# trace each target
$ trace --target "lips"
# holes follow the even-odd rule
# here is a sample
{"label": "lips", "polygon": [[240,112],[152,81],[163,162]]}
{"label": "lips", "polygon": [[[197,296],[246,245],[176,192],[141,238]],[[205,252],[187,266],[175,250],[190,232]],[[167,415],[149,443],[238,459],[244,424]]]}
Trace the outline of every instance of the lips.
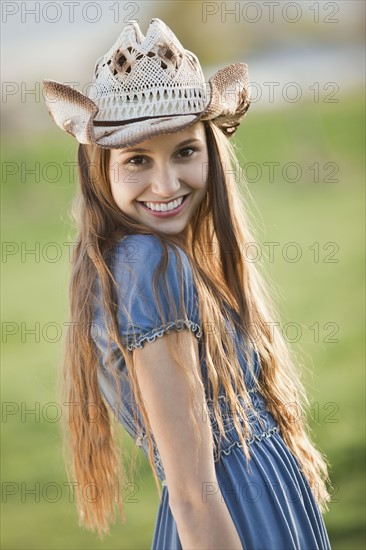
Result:
{"label": "lips", "polygon": [[[187,202],[191,194],[191,193],[188,194],[183,196],[183,200],[181,204],[177,207],[172,210],[162,211],[156,211],[151,209],[143,204],[143,202],[139,201],[138,202],[144,210],[145,210],[155,217],[163,218],[178,215],[182,210]],[[145,202],[149,202],[151,201],[147,201]]]}
{"label": "lips", "polygon": [[150,200],[140,201],[137,202],[144,203],[148,203],[150,202],[154,204],[169,204],[169,203],[179,199],[183,197],[183,201],[189,194],[189,193],[185,195],[182,195],[173,199],[171,199],[167,201],[154,201]]}

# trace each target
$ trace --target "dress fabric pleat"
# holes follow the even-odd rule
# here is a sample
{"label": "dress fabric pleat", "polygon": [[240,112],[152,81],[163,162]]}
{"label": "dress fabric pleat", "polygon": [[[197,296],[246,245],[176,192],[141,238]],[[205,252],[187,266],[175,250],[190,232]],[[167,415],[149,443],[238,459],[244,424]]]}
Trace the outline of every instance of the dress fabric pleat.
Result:
{"label": "dress fabric pleat", "polygon": [[[250,468],[242,448],[236,444],[232,445],[228,453],[221,453],[221,460],[216,462],[216,474],[219,487],[235,525],[244,548],[250,550],[327,550],[331,548],[324,521],[309,485],[299,468],[297,460],[288,449],[279,432],[274,432],[250,444]],[[162,499],[158,510],[151,550],[182,550],[176,523],[169,506],[169,488],[164,484],[162,491]]]}
{"label": "dress fabric pleat", "polygon": [[[236,346],[244,381],[252,403],[248,410],[248,422],[252,430],[248,440],[251,461],[246,460],[225,393],[219,388],[218,404],[222,410],[226,438],[220,438],[216,419],[211,415],[211,423],[214,440],[214,458],[218,484],[245,549],[262,550],[329,550],[330,545],[324,522],[313,494],[298,462],[285,443],[278,424],[270,413],[263,397],[257,390],[255,381],[259,379],[261,370],[259,357],[252,344],[246,340],[238,314],[228,306],[226,327],[231,333]],[[160,279],[157,289],[164,316],[158,308],[153,283],[155,274],[164,253],[159,238],[149,234],[123,236],[109,255],[108,262],[118,287],[117,300],[117,316],[120,338],[125,348],[130,351],[149,345],[171,331],[190,330],[198,342],[201,371],[205,389],[208,412],[212,413],[212,402],[209,397],[206,362],[202,337],[204,333],[200,317],[199,300],[188,255],[178,247],[183,277],[183,296],[181,280],[178,276],[178,258],[169,245],[166,277],[171,299],[166,296],[165,287]],[[116,344],[112,341],[109,349],[99,278],[95,290],[94,329],[92,335],[100,354],[100,367],[97,374],[101,392],[112,409],[118,397],[122,397],[122,405],[118,409],[119,420],[148,459],[149,454],[147,436],[132,390],[124,359]],[[157,514],[152,543],[152,550],[177,550],[182,548],[176,523],[169,505],[169,491],[162,462],[153,434],[151,434],[154,447],[153,454],[158,476],[163,483],[162,497]],[[117,385],[111,374],[108,359],[109,354],[113,357],[112,366],[120,376]],[[249,368],[243,353],[245,347],[252,355],[253,369]],[[243,396],[237,395],[236,399],[244,406]],[[179,313],[177,320],[174,305]],[[185,312],[180,307],[184,302]],[[135,422],[135,412],[139,421]],[[231,322],[237,320],[236,326]]]}

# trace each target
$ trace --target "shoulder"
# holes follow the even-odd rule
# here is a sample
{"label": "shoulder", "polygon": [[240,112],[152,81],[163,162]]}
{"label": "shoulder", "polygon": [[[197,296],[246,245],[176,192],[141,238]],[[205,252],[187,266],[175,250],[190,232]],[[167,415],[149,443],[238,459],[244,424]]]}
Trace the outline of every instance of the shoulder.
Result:
{"label": "shoulder", "polygon": [[133,246],[140,247],[141,249],[145,249],[151,246],[158,249],[161,243],[159,238],[152,234],[131,234],[123,237],[117,242],[116,247]]}
{"label": "shoulder", "polygon": [[[185,325],[196,333],[197,338],[201,337],[200,329],[199,298],[192,274],[189,260],[182,247],[168,243],[151,234],[135,234],[124,237],[116,242],[110,250],[113,254],[108,261],[114,284],[115,296],[120,333],[123,343],[130,349],[134,347],[142,348],[141,341],[152,341],[175,326],[179,332]],[[167,244],[168,254],[167,261],[163,261],[165,256],[163,242]],[[182,261],[178,264],[179,256]]]}
{"label": "shoulder", "polygon": [[[135,271],[141,271],[146,274],[146,272],[156,268],[164,256],[164,244],[159,238],[152,234],[134,234],[125,236],[117,242],[113,250],[112,256],[114,266],[129,268]],[[191,272],[191,265],[188,257],[183,248],[176,244],[166,243],[168,259],[168,270],[175,270],[178,266],[178,255],[180,259],[184,273]]]}

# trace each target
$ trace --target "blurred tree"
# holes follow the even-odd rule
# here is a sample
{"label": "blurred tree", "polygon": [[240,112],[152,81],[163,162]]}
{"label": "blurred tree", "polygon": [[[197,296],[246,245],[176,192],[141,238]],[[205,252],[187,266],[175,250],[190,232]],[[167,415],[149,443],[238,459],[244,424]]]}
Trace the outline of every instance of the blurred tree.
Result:
{"label": "blurred tree", "polygon": [[256,2],[220,1],[178,0],[173,2],[165,1],[156,1],[152,16],[161,18],[168,24],[186,47],[198,55],[202,65],[221,65],[229,60],[236,61],[243,59],[248,52],[272,49],[281,46],[290,47],[299,42],[313,44],[317,42],[320,47],[322,43],[342,43],[362,41],[364,36],[364,15],[365,7],[363,2],[335,2],[324,4],[320,2],[310,3]]}

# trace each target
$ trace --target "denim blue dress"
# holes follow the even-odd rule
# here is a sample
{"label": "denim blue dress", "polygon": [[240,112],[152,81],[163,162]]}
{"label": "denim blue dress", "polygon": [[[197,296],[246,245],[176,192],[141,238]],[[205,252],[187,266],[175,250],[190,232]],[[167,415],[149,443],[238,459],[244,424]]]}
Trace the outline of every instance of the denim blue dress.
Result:
{"label": "denim blue dress", "polygon": [[[167,273],[168,287],[178,306],[184,298],[188,318],[174,322],[174,316],[159,279],[158,292],[162,299],[167,322],[163,323],[153,296],[153,275],[163,253],[161,242],[153,235],[130,235],[118,241],[107,261],[118,285],[118,321],[121,340],[126,349],[141,348],[172,330],[191,330],[198,342],[202,374],[215,444],[214,457],[218,485],[245,549],[262,550],[321,550],[330,549],[330,544],[323,519],[307,480],[301,472],[298,462],[284,442],[278,425],[267,409],[264,398],[253,386],[253,376],[249,371],[242,352],[238,356],[250,397],[259,416],[248,415],[253,434],[248,440],[251,458],[248,463],[240,444],[226,396],[220,392],[219,404],[223,412],[226,438],[220,438],[221,447],[218,452],[219,430],[212,412],[212,403],[207,394],[207,375],[202,342],[202,329],[199,316],[198,298],[188,258],[182,249],[178,248],[184,275],[184,296],[180,295],[176,256],[170,246]],[[114,367],[118,372],[120,384],[116,384],[106,365],[107,349],[107,336],[100,295],[100,286],[97,278],[92,335],[100,356],[98,379],[101,392],[109,406],[115,409],[116,392],[122,395],[122,405],[117,408],[118,418],[126,430],[148,458],[147,436],[143,428],[142,418],[132,393],[124,359],[115,343],[110,346]],[[155,550],[169,550],[182,549],[176,523],[169,505],[169,488],[166,483],[164,470],[153,434],[151,434],[154,446],[154,461],[162,486],[162,499],[158,509],[151,548]],[[259,376],[260,367],[257,355],[253,350],[255,365],[254,376]],[[237,346],[243,336],[235,330],[232,334]],[[122,300],[127,308],[130,318],[126,317],[121,308]],[[206,497],[219,488],[208,486]]]}

